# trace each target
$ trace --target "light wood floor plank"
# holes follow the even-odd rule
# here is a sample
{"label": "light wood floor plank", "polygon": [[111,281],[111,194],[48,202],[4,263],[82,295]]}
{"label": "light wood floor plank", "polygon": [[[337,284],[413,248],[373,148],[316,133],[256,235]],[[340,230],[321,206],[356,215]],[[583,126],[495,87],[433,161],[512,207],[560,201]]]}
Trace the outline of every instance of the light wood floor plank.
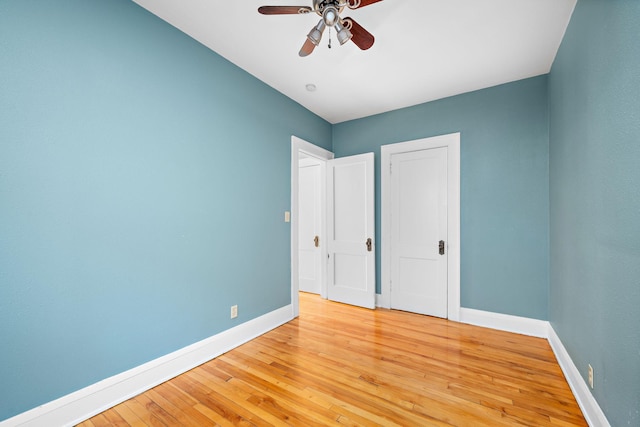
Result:
{"label": "light wood floor plank", "polygon": [[502,426],[563,427],[587,425],[546,340],[482,328],[416,314],[383,309],[369,310],[326,301],[315,295],[300,293],[300,317],[219,357],[111,409],[79,425],[85,427],[108,425],[125,426],[285,426],[343,425],[348,426]]}
{"label": "light wood floor plank", "polygon": [[127,422],[126,426],[127,425],[134,427],[148,427],[146,423],[145,423],[134,413],[127,406],[123,405],[118,405],[118,407],[112,409],[113,412],[115,412],[123,418]]}

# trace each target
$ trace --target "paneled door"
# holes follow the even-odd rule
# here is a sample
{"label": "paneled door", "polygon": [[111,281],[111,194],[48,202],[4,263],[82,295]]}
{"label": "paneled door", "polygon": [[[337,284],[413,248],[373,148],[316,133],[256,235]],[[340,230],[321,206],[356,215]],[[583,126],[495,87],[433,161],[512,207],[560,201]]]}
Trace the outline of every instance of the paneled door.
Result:
{"label": "paneled door", "polygon": [[447,211],[448,207],[447,192],[447,147],[429,149],[395,154],[391,156],[391,283],[390,308],[447,318],[448,296],[447,259]]}
{"label": "paneled door", "polygon": [[325,236],[321,236],[321,225],[323,204],[321,198],[322,161],[310,157],[300,159],[299,176],[299,195],[298,199],[299,205],[298,211],[299,219],[298,225],[299,253],[299,290],[317,294],[321,294],[321,282],[322,278],[321,269],[323,265],[322,253],[320,245],[324,243]]}
{"label": "paneled door", "polygon": [[374,212],[374,153],[368,153],[335,159],[327,161],[327,199],[328,263],[328,299],[367,308],[375,308],[375,265]]}

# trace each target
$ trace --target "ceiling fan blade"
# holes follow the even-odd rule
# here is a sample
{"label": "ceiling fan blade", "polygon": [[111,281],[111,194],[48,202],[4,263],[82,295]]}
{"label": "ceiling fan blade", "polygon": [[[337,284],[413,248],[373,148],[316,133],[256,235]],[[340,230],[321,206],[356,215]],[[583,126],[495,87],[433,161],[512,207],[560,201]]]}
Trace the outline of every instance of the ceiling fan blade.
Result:
{"label": "ceiling fan blade", "polygon": [[262,6],[258,8],[258,12],[264,15],[270,15],[293,14],[305,14],[313,11],[311,8],[306,6]]}
{"label": "ceiling fan blade", "polygon": [[306,40],[299,52],[299,56],[301,57],[305,57],[312,53],[316,46],[314,43],[313,43],[308,39],[306,39]]}
{"label": "ceiling fan blade", "polygon": [[[360,0],[360,3],[355,7],[348,6],[350,7],[348,8],[355,9],[363,7],[382,1],[383,0]],[[349,4],[357,3],[357,0],[349,0]]]}
{"label": "ceiling fan blade", "polygon": [[349,17],[344,18],[345,26],[350,29],[353,36],[351,40],[355,44],[362,50],[367,50],[373,45],[375,41],[375,37],[360,25],[356,21]]}

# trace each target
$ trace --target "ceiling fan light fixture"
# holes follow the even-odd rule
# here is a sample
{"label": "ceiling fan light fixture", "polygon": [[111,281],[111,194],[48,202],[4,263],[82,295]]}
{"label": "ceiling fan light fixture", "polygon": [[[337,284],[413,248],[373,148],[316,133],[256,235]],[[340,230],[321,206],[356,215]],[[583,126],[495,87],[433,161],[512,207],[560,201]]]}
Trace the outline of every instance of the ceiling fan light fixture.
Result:
{"label": "ceiling fan light fixture", "polygon": [[321,40],[324,31],[326,27],[326,26],[323,20],[320,20],[317,26],[314,27],[307,36],[308,40],[312,42],[315,46],[318,46]]}
{"label": "ceiling fan light fixture", "polygon": [[341,46],[342,45],[343,45],[350,40],[353,36],[353,35],[349,29],[345,27],[342,23],[338,22],[337,22],[334,27],[337,33],[337,38]]}
{"label": "ceiling fan light fixture", "polygon": [[339,13],[337,9],[335,7],[331,6],[327,6],[324,10],[322,14],[325,25],[330,27],[334,26],[338,21],[339,23]]}

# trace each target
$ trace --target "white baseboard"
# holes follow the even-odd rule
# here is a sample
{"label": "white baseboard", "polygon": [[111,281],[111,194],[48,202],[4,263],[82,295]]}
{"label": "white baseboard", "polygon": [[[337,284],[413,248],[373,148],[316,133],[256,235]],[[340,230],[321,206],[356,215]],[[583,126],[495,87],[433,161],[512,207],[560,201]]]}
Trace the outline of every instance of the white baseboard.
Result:
{"label": "white baseboard", "polygon": [[587,386],[579,371],[573,362],[557,334],[551,325],[549,325],[549,342],[568,383],[590,427],[610,427],[608,420]]}
{"label": "white baseboard", "polygon": [[460,322],[514,333],[543,338],[548,338],[549,322],[535,319],[521,317],[466,308],[460,308]]}
{"label": "white baseboard", "polygon": [[26,426],[31,427],[70,426],[78,423],[187,371],[208,361],[293,319],[293,306],[288,305],[179,350],[94,384],[1,422],[0,427]]}

